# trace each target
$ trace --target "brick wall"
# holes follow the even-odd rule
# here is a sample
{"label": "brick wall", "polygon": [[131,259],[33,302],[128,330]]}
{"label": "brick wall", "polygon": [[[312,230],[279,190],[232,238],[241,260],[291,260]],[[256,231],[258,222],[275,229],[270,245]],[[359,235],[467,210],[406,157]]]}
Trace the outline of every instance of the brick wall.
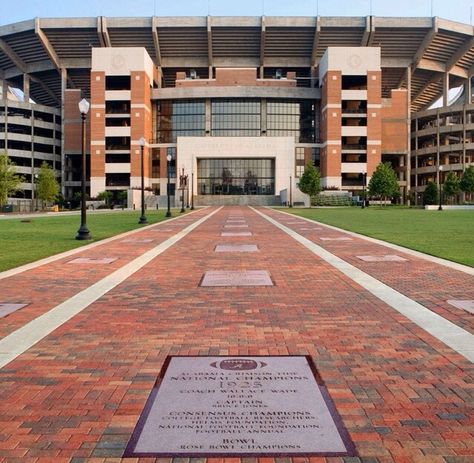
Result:
{"label": "brick wall", "polygon": [[[82,99],[81,90],[75,89],[68,89],[65,91],[64,102],[64,145],[65,153],[80,153],[82,149],[82,134],[81,117],[78,106],[79,101]],[[90,112],[86,119],[86,151],[89,152],[90,140]]]}
{"label": "brick wall", "polygon": [[286,79],[257,79],[257,68],[216,68],[216,79],[186,79],[186,72],[177,72],[176,77],[176,87],[200,87],[207,86],[211,87],[222,86],[254,86],[277,87],[296,87],[296,74],[288,71]]}
{"label": "brick wall", "polygon": [[407,147],[408,128],[407,123],[407,92],[404,88],[397,90],[391,90],[391,99],[385,99],[382,108],[382,149],[384,153],[407,153]]}

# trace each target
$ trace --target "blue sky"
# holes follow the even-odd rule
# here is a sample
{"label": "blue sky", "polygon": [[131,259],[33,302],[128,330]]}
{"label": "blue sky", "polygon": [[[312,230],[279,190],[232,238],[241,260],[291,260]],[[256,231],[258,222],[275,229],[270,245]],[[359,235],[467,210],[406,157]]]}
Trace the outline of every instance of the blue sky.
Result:
{"label": "blue sky", "polygon": [[433,8],[433,15],[465,23],[471,23],[471,8],[474,8],[474,0],[279,0],[130,0],[22,0],[18,3],[12,0],[3,0],[0,12],[0,25],[7,24],[36,17],[78,17],[103,15],[108,16],[151,16],[155,13],[159,16],[207,15],[209,7],[212,16],[254,16],[262,14],[263,8],[267,16],[310,16],[316,14],[317,4],[320,16],[364,16],[369,14],[372,4],[372,14],[378,16],[430,16]]}

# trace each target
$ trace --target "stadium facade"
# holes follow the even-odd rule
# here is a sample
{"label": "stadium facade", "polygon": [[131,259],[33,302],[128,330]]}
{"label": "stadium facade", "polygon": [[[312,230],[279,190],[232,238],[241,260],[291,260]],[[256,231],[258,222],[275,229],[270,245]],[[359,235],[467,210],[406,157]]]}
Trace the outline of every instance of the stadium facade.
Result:
{"label": "stadium facade", "polygon": [[[92,104],[87,118],[88,176],[91,197],[105,190],[115,193],[127,190],[130,203],[138,205],[142,154],[139,139],[144,137],[145,182],[149,206],[166,195],[168,166],[175,186],[183,176],[188,176],[188,187],[198,204],[234,203],[279,204],[291,190],[298,200],[296,185],[308,160],[320,168],[323,188],[360,194],[380,161],[389,161],[397,172],[402,199],[416,199],[429,180],[441,184],[448,171],[460,173],[474,161],[474,105],[472,101],[471,79],[474,72],[474,27],[437,18],[390,18],[370,17],[191,17],[35,19],[0,27],[0,76],[5,97],[9,88],[21,88],[24,102],[4,97],[0,103],[0,150],[6,150],[25,178],[23,197],[34,197],[34,175],[44,160],[55,169],[67,199],[80,189],[81,121],[77,103],[85,96]],[[462,91],[450,102],[449,89],[461,87]],[[428,109],[441,97],[441,108]]]}

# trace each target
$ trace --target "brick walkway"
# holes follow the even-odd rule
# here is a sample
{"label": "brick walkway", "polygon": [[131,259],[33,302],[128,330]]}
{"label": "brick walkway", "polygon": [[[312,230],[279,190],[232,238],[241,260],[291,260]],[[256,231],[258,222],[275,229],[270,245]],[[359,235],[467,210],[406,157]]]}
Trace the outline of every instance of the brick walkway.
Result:
{"label": "brick walkway", "polygon": [[[203,209],[173,222],[147,228],[125,239],[154,239],[146,243],[125,242],[121,239],[0,281],[0,302],[29,302],[28,306],[0,320],[0,331],[2,338],[149,250],[192,223],[216,212],[178,242],[0,370],[0,461],[119,461],[164,361],[170,355],[311,355],[355,445],[359,457],[293,458],[293,463],[439,463],[465,463],[474,461],[473,364],[364,289],[249,208]],[[346,241],[323,241],[321,237],[344,236],[330,229],[306,230],[308,222],[269,210],[260,210],[343,259],[472,333],[473,316],[446,303],[452,299],[474,299],[474,278],[406,254],[407,262],[364,263],[356,255],[402,254],[361,239]],[[268,270],[276,286],[207,288],[198,286],[205,272],[211,270]],[[253,236],[221,237],[224,223],[231,213],[243,214]],[[231,253],[213,252],[217,244],[258,244],[259,253]],[[77,257],[119,257],[106,266],[66,263]],[[238,459],[208,459],[209,463],[238,463]],[[271,463],[274,459],[260,458],[260,463]]]}

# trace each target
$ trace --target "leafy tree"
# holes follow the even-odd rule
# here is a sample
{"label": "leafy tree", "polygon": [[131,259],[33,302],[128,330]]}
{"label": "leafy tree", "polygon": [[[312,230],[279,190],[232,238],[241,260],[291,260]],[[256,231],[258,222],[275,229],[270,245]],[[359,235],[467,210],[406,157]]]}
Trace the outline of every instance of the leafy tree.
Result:
{"label": "leafy tree", "polygon": [[10,158],[4,153],[0,153],[0,207],[4,206],[7,202],[8,197],[12,194],[20,189],[20,185],[24,180],[24,178],[16,173],[15,164],[11,162]]}
{"label": "leafy tree", "polygon": [[106,206],[110,206],[110,202],[113,195],[112,192],[108,191],[102,191],[97,194],[97,198],[98,200],[105,201]]}
{"label": "leafy tree", "polygon": [[43,162],[40,168],[36,182],[36,197],[43,202],[41,203],[47,202],[54,201],[56,198],[60,190],[59,185],[55,177],[53,169],[45,162]]}
{"label": "leafy tree", "polygon": [[370,196],[374,196],[381,197],[384,202],[386,199],[399,195],[399,187],[396,174],[389,162],[385,163],[380,163],[377,167],[370,180],[368,188]]}
{"label": "leafy tree", "polygon": [[460,188],[464,193],[473,195],[474,191],[474,166],[469,166],[464,172],[460,182]]}
{"label": "leafy tree", "polygon": [[127,204],[128,196],[128,195],[127,191],[122,190],[117,193],[117,199],[120,204],[125,205]]}
{"label": "leafy tree", "polygon": [[445,196],[452,199],[452,197],[460,193],[461,189],[460,188],[460,180],[454,172],[450,171],[447,175],[444,182],[443,187],[443,192]]}
{"label": "leafy tree", "polygon": [[428,182],[423,193],[423,204],[426,205],[433,205],[438,203],[438,189],[437,184],[431,181],[429,182]]}
{"label": "leafy tree", "polygon": [[309,195],[310,199],[310,208],[311,206],[311,198],[317,195],[321,191],[320,182],[320,174],[318,169],[313,165],[312,161],[308,161],[303,173],[300,178],[298,187],[305,194]]}

